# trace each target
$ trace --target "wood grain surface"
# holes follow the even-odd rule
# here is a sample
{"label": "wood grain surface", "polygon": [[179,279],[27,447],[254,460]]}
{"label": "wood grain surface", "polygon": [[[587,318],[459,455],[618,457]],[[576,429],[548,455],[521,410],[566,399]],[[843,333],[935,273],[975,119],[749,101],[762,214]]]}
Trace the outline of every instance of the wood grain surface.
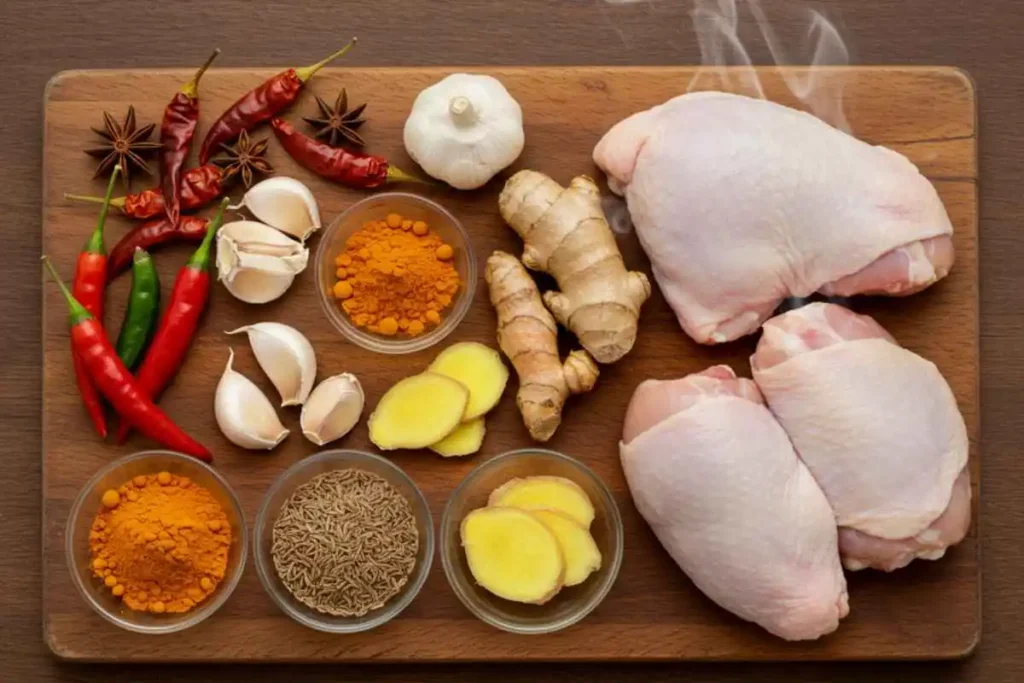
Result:
{"label": "wood grain surface", "polygon": [[[393,622],[369,632],[342,638],[298,626],[272,604],[250,565],[235,594],[217,614],[197,627],[159,639],[120,632],[79,600],[66,566],[64,528],[73,497],[89,476],[110,459],[154,445],[138,436],[119,448],[97,442],[74,385],[64,302],[55,286],[44,289],[43,389],[44,621],[47,641],[56,654],[72,659],[189,661],[494,660],[943,658],[961,656],[973,649],[979,633],[978,545],[975,532],[938,563],[923,562],[888,576],[870,572],[851,576],[851,613],[836,634],[815,643],[788,644],[719,610],[693,587],[663,551],[632,504],[617,456],[622,417],[634,387],[646,377],[675,378],[723,361],[746,374],[754,340],[707,349],[687,339],[658,291],[644,307],[637,344],[625,360],[603,369],[598,388],[568,405],[561,428],[547,446],[586,461],[610,487],[622,513],[627,541],[622,573],[609,597],[584,622],[557,634],[534,638],[498,632],[478,621],[458,603],[437,562],[420,597]],[[950,383],[969,427],[974,481],[978,482],[978,337],[975,102],[971,82],[955,68],[858,68],[825,73],[844,86],[847,118],[866,142],[890,145],[906,154],[936,185],[953,222],[957,264],[949,278],[916,298],[867,300],[862,304],[904,345],[936,363]],[[360,376],[370,409],[392,383],[427,366],[439,348],[403,356],[382,356],[347,343],[324,317],[317,299],[315,268],[310,266],[282,299],[265,306],[242,305],[218,285],[187,361],[160,404],[184,428],[214,450],[216,466],[234,487],[251,521],[272,478],[317,448],[299,437],[297,410],[279,411],[294,435],[269,455],[233,448],[217,429],[211,410],[214,391],[230,347],[238,349],[235,367],[273,393],[242,339],[222,332],[262,320],[290,323],[309,337],[317,351],[320,378],[348,370]],[[601,177],[589,158],[595,142],[619,119],[669,99],[693,78],[693,68],[488,68],[523,106],[527,146],[514,167],[541,170],[566,183],[578,172]],[[140,122],[157,120],[175,86],[190,77],[185,71],[70,71],[53,79],[45,105],[43,250],[69,274],[82,238],[94,222],[95,206],[69,205],[62,192],[100,192],[104,181],[87,182],[93,161],[78,150],[94,136],[85,123],[100,120],[105,109],[117,117],[133,102]],[[370,149],[409,169],[414,167],[402,148],[402,127],[416,93],[451,72],[445,69],[335,69],[320,74],[306,88],[329,100],[344,85],[352,102],[370,100],[369,122],[361,128]],[[436,520],[451,492],[471,468],[491,455],[531,445],[514,403],[515,381],[488,419],[488,435],[479,456],[445,460],[422,451],[387,454],[424,490]],[[430,193],[466,224],[480,265],[495,248],[519,254],[522,245],[496,212],[501,176],[474,193],[438,190]],[[212,70],[203,78],[201,131],[240,94],[272,75],[274,70]],[[306,181],[318,199],[325,224],[366,193],[334,186],[298,167],[273,140],[268,157],[278,173]],[[477,295],[467,317],[444,343],[472,340],[493,345],[496,321],[482,276],[466,286]],[[192,245],[154,255],[166,292]],[[106,319],[113,330],[121,318],[130,278],[122,277],[108,290]],[[761,80],[770,99],[797,105],[779,71],[764,69]],[[628,267],[649,271],[649,264],[632,233],[619,240]],[[363,424],[338,445],[372,450]],[[287,114],[292,120],[316,107],[309,92]],[[112,241],[135,223],[111,218],[107,234]]]}
{"label": "wood grain surface", "polygon": [[[5,326],[0,418],[8,436],[2,443],[7,489],[0,505],[0,539],[7,550],[0,558],[0,681],[96,681],[110,679],[110,667],[64,663],[51,657],[41,637],[40,511],[40,278],[41,99],[45,83],[58,69],[182,66],[202,58],[214,43],[226,50],[221,65],[285,65],[314,58],[354,32],[362,41],[349,63],[362,65],[473,64],[689,64],[700,59],[690,28],[689,2],[670,0],[619,7],[591,1],[523,0],[510,15],[507,4],[476,0],[448,3],[406,2],[257,4],[235,0],[172,3],[83,0],[75,4],[10,0],[0,5],[0,57],[10,73],[0,107],[4,160],[0,172],[7,241],[2,302]],[[985,460],[980,536],[983,540],[984,638],[973,656],[961,662],[750,665],[700,664],[504,665],[217,667],[134,666],[117,674],[141,681],[274,681],[286,676],[309,680],[446,680],[615,681],[641,677],[653,681],[786,681],[799,680],[1016,681],[1024,678],[1024,633],[1018,618],[1024,604],[1019,537],[1024,508],[1018,489],[1024,466],[1017,454],[1024,394],[1024,366],[1018,354],[1024,328],[1018,266],[1024,254],[1019,225],[1024,216],[1018,181],[1022,171],[1018,139],[1024,127],[1019,106],[1024,90],[1019,32],[1024,25],[1024,6],[1010,0],[966,4],[955,0],[824,0],[813,4],[838,21],[855,63],[953,64],[965,68],[979,86],[980,156],[982,391]],[[756,63],[769,59],[763,48],[752,53]],[[798,25],[784,20],[778,26],[796,32]]]}

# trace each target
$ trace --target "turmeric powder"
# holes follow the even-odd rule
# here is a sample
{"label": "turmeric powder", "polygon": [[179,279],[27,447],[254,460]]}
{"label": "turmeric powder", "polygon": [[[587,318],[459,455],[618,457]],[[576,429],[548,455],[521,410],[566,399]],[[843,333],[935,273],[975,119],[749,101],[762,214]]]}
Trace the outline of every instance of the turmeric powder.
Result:
{"label": "turmeric powder", "polygon": [[157,613],[178,613],[187,611],[210,595],[225,575],[232,531],[226,512],[209,491],[187,478],[164,471],[157,474],[136,476],[118,488],[104,491],[101,510],[94,519],[89,536],[91,570],[129,609]]}
{"label": "turmeric powder", "polygon": [[383,220],[370,220],[347,239],[345,250],[335,258],[338,280],[331,291],[354,324],[375,333],[390,336],[402,333],[413,337],[440,323],[441,313],[451,305],[461,283],[453,262],[454,250],[423,222],[406,219],[392,212]]}

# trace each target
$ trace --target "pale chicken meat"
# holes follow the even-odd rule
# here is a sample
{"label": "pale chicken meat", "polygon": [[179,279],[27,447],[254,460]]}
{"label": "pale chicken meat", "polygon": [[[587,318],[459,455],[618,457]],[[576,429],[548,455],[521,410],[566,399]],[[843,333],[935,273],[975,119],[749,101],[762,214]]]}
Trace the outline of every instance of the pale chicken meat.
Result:
{"label": "pale chicken meat", "polygon": [[751,361],[754,379],[800,456],[822,488],[836,515],[842,560],[847,569],[875,568],[889,571],[906,565],[916,558],[936,559],[967,534],[971,513],[967,431],[951,389],[934,364],[902,347],[874,320],[833,304],[815,303],[769,319]]}
{"label": "pale chicken meat", "polygon": [[869,145],[804,112],[768,101],[720,92],[701,92],[684,95],[619,122],[596,144],[594,162],[607,173],[610,188],[624,196],[641,243],[652,262],[653,274],[684,330],[699,343],[720,343],[753,333],[786,297],[805,297],[817,291],[831,295],[877,294],[906,295],[923,289],[945,276],[953,265],[952,224],[934,187],[905,156],[884,147]]}
{"label": "pale chicken meat", "polygon": [[626,415],[620,452],[622,464],[635,504],[669,554],[700,590],[722,607],[780,637],[791,640],[814,639],[834,631],[849,610],[846,585],[839,559],[835,520],[823,492],[796,455],[784,431],[765,406],[757,387],[749,379],[740,379],[726,366],[719,366],[675,381],[644,381],[635,392]]}

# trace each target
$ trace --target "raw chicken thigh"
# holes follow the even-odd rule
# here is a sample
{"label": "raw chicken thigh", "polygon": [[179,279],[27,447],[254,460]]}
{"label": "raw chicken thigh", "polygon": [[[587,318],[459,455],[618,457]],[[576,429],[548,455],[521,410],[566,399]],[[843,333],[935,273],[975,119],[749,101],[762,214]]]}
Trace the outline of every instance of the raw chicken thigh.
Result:
{"label": "raw chicken thigh", "polygon": [[872,319],[833,304],[815,303],[770,319],[751,362],[756,383],[802,459],[824,491],[840,526],[839,541],[845,567],[852,570],[870,567],[889,571],[906,565],[915,558],[936,559],[966,535],[970,520],[970,481],[967,469],[968,443],[965,425],[951,390],[934,364],[903,348]]}
{"label": "raw chicken thigh", "polygon": [[840,567],[835,520],[822,490],[796,456],[788,438],[766,407],[756,386],[749,379],[737,379],[731,369],[721,366],[674,381],[646,381],[637,388],[627,412],[620,454],[634,502],[668,552],[699,589],[724,608],[788,640],[814,639],[834,631],[849,610],[845,578]]}
{"label": "raw chicken thigh", "polygon": [[883,147],[872,146],[834,128],[811,115],[768,101],[720,92],[686,94],[621,121],[604,136],[594,150],[594,161],[608,174],[610,188],[624,195],[640,240],[652,262],[653,273],[686,332],[700,343],[721,343],[756,331],[784,298],[821,292],[832,295],[875,294],[904,295],[919,291],[947,275],[953,263],[952,225],[933,186],[905,156]]}

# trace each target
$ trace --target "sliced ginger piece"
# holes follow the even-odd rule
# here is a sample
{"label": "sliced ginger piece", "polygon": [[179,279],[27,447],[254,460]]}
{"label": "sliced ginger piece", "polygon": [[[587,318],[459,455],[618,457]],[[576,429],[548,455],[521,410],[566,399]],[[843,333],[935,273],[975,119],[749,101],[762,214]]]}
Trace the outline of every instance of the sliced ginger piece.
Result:
{"label": "sliced ginger piece", "polygon": [[545,604],[562,588],[565,572],[565,565],[562,549],[556,536],[539,518],[528,512],[514,508],[488,507],[475,510],[465,517],[461,526],[461,538],[471,573],[478,584],[493,594],[504,599],[529,604]]}
{"label": "sliced ginger piece", "polygon": [[437,356],[427,370],[447,376],[463,384],[469,390],[470,398],[463,420],[468,421],[485,414],[497,404],[503,393],[509,377],[509,371],[502,361],[498,351],[478,342],[461,342],[448,347]]}
{"label": "sliced ginger piece", "polygon": [[446,376],[430,372],[426,372],[401,380],[390,388],[380,400],[368,423],[370,440],[382,450],[425,448],[442,440],[460,424],[469,398],[469,392],[462,384]]}
{"label": "sliced ginger piece", "polygon": [[581,525],[584,529],[588,529],[595,516],[595,510],[585,491],[573,481],[562,477],[550,476],[533,476],[511,480],[491,493],[487,505],[512,507],[527,510],[552,510],[563,513]]}
{"label": "sliced ginger piece", "polygon": [[601,567],[602,555],[589,531],[564,513],[548,510],[534,510],[530,513],[539,518],[555,535],[562,549],[566,567],[564,581],[566,587],[577,585],[584,582],[590,575]]}
{"label": "sliced ginger piece", "polygon": [[469,421],[461,423],[445,438],[429,447],[433,451],[444,457],[466,456],[475,453],[481,448],[486,432],[484,417],[482,416]]}

